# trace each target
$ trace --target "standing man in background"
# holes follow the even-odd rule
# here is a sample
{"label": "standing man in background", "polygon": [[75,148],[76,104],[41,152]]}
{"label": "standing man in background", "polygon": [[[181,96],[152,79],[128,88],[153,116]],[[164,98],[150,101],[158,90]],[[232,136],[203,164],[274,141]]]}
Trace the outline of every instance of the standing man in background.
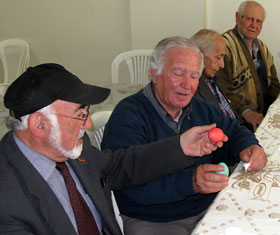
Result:
{"label": "standing man in background", "polygon": [[226,41],[227,47],[226,54],[224,60],[224,68],[218,72],[219,82],[224,92],[231,101],[233,106],[239,115],[244,118],[247,123],[251,124],[254,131],[262,121],[270,104],[276,99],[280,91],[280,87],[274,63],[273,57],[265,44],[261,40],[257,38],[261,32],[265,16],[265,10],[262,5],[255,1],[246,1],[241,3],[235,16],[236,20],[236,27],[223,34]]}

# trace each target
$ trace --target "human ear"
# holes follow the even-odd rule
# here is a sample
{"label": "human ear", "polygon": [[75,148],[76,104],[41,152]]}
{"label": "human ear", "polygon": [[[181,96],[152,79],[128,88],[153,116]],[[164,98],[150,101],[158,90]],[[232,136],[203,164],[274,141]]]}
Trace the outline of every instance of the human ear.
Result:
{"label": "human ear", "polygon": [[236,12],[235,15],[236,24],[237,24],[240,17],[239,16],[238,12]]}
{"label": "human ear", "polygon": [[44,138],[48,136],[49,127],[48,122],[44,115],[42,113],[36,112],[32,114],[31,114],[28,120],[29,129],[32,134],[33,135],[39,138]]}
{"label": "human ear", "polygon": [[157,75],[157,71],[155,69],[151,69],[150,72],[151,78],[153,83],[156,83]]}

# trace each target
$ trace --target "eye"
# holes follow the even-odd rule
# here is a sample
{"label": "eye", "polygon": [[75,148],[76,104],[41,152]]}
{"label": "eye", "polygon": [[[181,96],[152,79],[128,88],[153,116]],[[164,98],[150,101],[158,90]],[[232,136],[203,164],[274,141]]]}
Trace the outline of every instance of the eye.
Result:
{"label": "eye", "polygon": [[196,79],[197,79],[201,76],[199,76],[199,72],[192,72],[191,74],[191,78]]}
{"label": "eye", "polygon": [[254,19],[251,17],[247,17],[247,20],[251,21],[252,23]]}
{"label": "eye", "polygon": [[79,110],[76,116],[79,118],[83,118],[84,114],[85,115],[82,111],[81,109],[80,112]]}
{"label": "eye", "polygon": [[179,70],[174,70],[173,73],[175,76],[184,76],[185,74],[183,71],[178,69]]}
{"label": "eye", "polygon": [[217,60],[223,60],[224,56],[225,55],[219,55],[215,58],[217,58]]}
{"label": "eye", "polygon": [[175,69],[171,70],[170,74],[173,76],[180,78],[179,77],[181,78],[186,76],[186,74],[184,70],[182,69],[176,68],[178,69]]}

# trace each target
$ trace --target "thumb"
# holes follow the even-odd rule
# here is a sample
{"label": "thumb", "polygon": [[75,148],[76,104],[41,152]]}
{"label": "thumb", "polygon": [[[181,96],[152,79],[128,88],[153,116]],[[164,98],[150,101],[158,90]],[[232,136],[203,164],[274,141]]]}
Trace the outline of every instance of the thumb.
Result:
{"label": "thumb", "polygon": [[197,128],[199,131],[199,133],[203,133],[207,132],[216,127],[216,124],[214,123],[210,125],[206,125],[194,127]]}

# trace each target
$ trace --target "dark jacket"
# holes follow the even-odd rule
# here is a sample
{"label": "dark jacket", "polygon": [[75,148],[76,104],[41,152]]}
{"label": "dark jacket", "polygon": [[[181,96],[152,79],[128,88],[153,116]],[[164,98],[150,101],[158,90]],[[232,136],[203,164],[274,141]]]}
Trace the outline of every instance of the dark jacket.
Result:
{"label": "dark jacket", "polygon": [[[201,164],[225,162],[228,165],[232,165],[240,160],[239,153],[246,148],[258,142],[253,134],[246,128],[241,126],[238,120],[230,118],[226,118],[221,110],[198,98],[193,97],[191,101],[191,112],[184,119],[179,134],[195,126],[206,125],[214,123],[225,132],[229,139],[227,143],[212,154],[199,158],[194,158],[195,164],[193,167],[186,168],[163,178],[144,185],[133,187],[120,191],[115,192],[116,199],[121,213],[129,217],[150,221],[159,222],[164,222],[182,219],[197,215],[207,208],[212,202],[217,193],[207,194],[200,194],[195,192],[193,186],[193,175],[196,168]],[[139,92],[120,101],[114,110],[105,128],[102,144],[102,148],[109,148],[114,151],[119,148],[145,144],[171,136],[177,135],[175,131],[168,126],[141,90]]]}
{"label": "dark jacket", "polygon": [[[200,98],[214,105],[218,108],[220,108],[218,101],[216,97],[212,92],[204,79],[200,78],[199,83],[199,85],[195,94],[195,96]],[[219,89],[224,96],[226,100],[227,100],[229,105],[233,111],[237,119],[238,119],[243,125],[244,121],[237,113],[231,104],[231,102],[226,96],[221,88],[217,82],[217,85]]]}
{"label": "dark jacket", "polygon": [[[84,149],[81,155],[86,161],[73,160],[69,160],[70,164],[80,180],[83,187],[93,202],[101,217],[103,230],[103,234],[108,235],[120,235],[121,231],[115,219],[111,199],[111,189],[119,189],[133,185],[144,183],[191,165],[193,164],[193,159],[184,155],[181,149],[178,136],[171,138],[160,143],[156,143],[143,147],[138,147],[117,151],[113,154],[109,151],[102,152],[91,146],[88,137],[85,135],[84,144]],[[0,144],[0,234],[28,235],[32,234],[41,235],[77,235],[74,228],[64,209],[47,183],[32,165],[24,156],[15,143],[12,132],[10,132],[3,137]]]}

